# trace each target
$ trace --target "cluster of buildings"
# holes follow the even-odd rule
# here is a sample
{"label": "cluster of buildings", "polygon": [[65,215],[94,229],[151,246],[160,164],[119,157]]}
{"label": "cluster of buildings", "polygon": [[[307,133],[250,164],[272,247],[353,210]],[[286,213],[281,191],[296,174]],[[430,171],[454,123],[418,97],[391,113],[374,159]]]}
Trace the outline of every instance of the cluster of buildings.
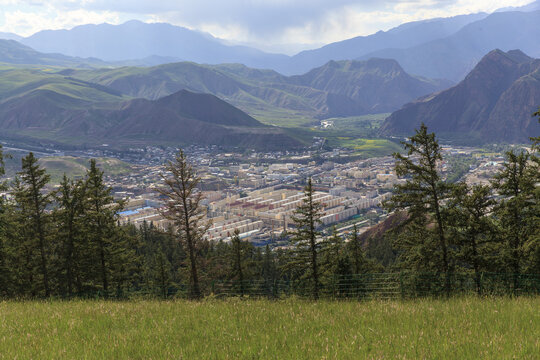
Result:
{"label": "cluster of buildings", "polygon": [[[237,229],[241,237],[255,242],[273,239],[292,228],[295,211],[302,203],[304,195],[302,190],[308,177],[312,179],[315,190],[315,200],[322,205],[321,226],[326,227],[346,227],[352,223],[364,220],[369,211],[370,222],[383,214],[380,204],[390,197],[394,185],[405,182],[394,173],[395,161],[391,156],[337,163],[328,158],[316,163],[311,156],[303,154],[284,154],[285,159],[269,154],[250,154],[218,153],[199,148],[188,154],[202,179],[203,203],[207,210],[207,216],[211,226],[207,232],[207,238],[213,240],[228,240]],[[171,223],[160,215],[164,200],[158,198],[155,189],[162,181],[163,165],[148,164],[140,174],[131,174],[120,179],[109,178],[109,185],[115,189],[118,198],[129,198],[127,207],[120,215],[120,222],[138,225],[146,222],[165,229]],[[477,159],[463,178],[476,181],[480,178],[487,178],[500,168],[503,159],[498,155],[487,155],[472,149],[456,149],[448,147],[443,149],[446,156],[468,156]],[[452,170],[449,162],[445,160],[439,164],[439,171],[444,175]],[[147,151],[143,154],[156,155],[156,151]],[[272,155],[279,159],[272,162]],[[173,151],[169,151],[167,156],[172,156]]]}

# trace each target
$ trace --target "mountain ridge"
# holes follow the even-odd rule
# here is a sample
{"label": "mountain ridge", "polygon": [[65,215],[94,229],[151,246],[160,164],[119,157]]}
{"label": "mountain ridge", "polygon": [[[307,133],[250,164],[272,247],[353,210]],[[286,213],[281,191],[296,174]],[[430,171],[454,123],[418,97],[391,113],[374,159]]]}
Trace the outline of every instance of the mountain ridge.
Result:
{"label": "mountain ridge", "polygon": [[534,57],[540,57],[540,37],[531,36],[532,33],[540,34],[540,22],[537,21],[540,16],[540,11],[524,12],[515,11],[494,13],[481,20],[468,24],[451,36],[404,49],[387,49],[369,53],[357,59],[361,60],[372,57],[378,57],[389,58],[397,60],[407,72],[432,78],[439,78],[443,77],[457,82],[463,79],[486,53],[497,48],[507,51],[518,48]]}
{"label": "mountain ridge", "polygon": [[527,142],[530,136],[540,133],[540,127],[531,115],[540,103],[540,60],[529,57],[519,50],[504,52],[500,50],[493,50],[483,57],[473,70],[457,85],[432,96],[421,98],[407,105],[390,115],[381,126],[380,133],[384,135],[409,135],[423,122],[433,131],[447,137],[455,138],[468,137],[475,141],[484,142],[492,141],[515,142]]}
{"label": "mountain ridge", "polygon": [[47,89],[38,89],[0,102],[0,133],[5,136],[57,142],[61,144],[83,138],[85,144],[99,144],[110,141],[116,145],[131,143],[158,144],[195,144],[218,145],[228,147],[246,147],[262,150],[299,147],[301,143],[288,135],[281,129],[264,125],[228,103],[210,94],[198,94],[183,90],[158,100],[134,99],[104,106],[76,98]]}
{"label": "mountain ridge", "polygon": [[330,62],[303,75],[287,77],[271,70],[252,69],[238,64],[202,65],[189,62],[162,65],[149,68],[128,68],[74,72],[72,76],[109,87],[129,96],[155,99],[165,96],[182,89],[199,92],[211,93],[254,115],[262,111],[273,111],[277,108],[282,110],[316,118],[358,115],[393,111],[417,97],[448,87],[451,83],[446,81],[419,78],[408,75],[395,60],[373,59],[364,62],[356,61]]}
{"label": "mountain ridge", "polygon": [[287,56],[279,54],[270,54],[256,49],[243,46],[229,46],[208,34],[165,23],[145,23],[135,20],[131,20],[120,25],[102,24],[97,25],[91,24],[77,26],[70,30],[43,30],[20,41],[38,51],[49,53],[61,53],[71,56],[99,58],[109,62],[120,62],[151,57],[179,58],[200,63],[218,63],[239,62],[263,68],[265,64],[287,60]]}

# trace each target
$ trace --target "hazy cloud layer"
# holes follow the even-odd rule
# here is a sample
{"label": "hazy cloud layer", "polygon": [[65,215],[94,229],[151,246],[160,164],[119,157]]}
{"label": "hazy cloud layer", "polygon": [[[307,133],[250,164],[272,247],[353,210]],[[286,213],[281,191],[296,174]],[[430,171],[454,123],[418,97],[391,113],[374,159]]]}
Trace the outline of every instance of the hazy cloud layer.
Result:
{"label": "hazy cloud layer", "polygon": [[23,35],[29,35],[40,30],[68,28],[81,24],[109,22],[115,24],[131,19],[168,22],[173,24],[209,32],[215,36],[231,41],[257,43],[262,47],[278,44],[321,44],[384,30],[404,22],[435,17],[443,17],[482,11],[489,12],[501,7],[525,5],[532,0],[340,0],[120,0],[0,0],[0,31],[13,32]]}

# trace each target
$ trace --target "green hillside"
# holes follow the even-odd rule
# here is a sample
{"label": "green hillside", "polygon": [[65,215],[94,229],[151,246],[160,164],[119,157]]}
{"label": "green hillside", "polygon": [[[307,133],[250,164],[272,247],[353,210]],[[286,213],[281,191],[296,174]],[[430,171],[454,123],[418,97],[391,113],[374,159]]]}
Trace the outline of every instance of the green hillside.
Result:
{"label": "green hillside", "polygon": [[[51,184],[59,184],[64,174],[70,178],[83,178],[89,166],[89,159],[83,158],[79,158],[68,156],[48,156],[39,158],[39,164],[46,169],[51,178]],[[132,173],[133,166],[129,164],[113,158],[96,158],[97,166],[104,171],[105,175],[122,175]],[[28,153],[10,151],[6,151],[11,155],[11,158],[5,160],[6,164],[6,176],[10,178],[14,177],[16,173],[21,170],[21,159]]]}
{"label": "green hillside", "polygon": [[[29,141],[36,145],[44,143],[75,146],[100,144],[112,135],[117,146],[151,143],[167,145],[185,144],[194,142],[266,149],[274,142],[280,147],[311,143],[314,136],[326,137],[329,145],[353,148],[367,156],[390,153],[395,150],[391,143],[372,142],[367,145],[361,140],[374,138],[381,121],[388,114],[377,104],[386,103],[396,107],[418,92],[422,93],[436,89],[438,85],[430,80],[420,80],[405,74],[396,62],[375,59],[365,62],[331,62],[304,75],[287,77],[270,70],[259,70],[236,64],[214,65],[201,65],[189,62],[168,64],[149,68],[128,67],[92,70],[0,67],[0,135],[15,141]],[[210,105],[210,98],[196,102],[201,110],[188,114],[184,111],[192,101],[174,104],[165,101],[147,102],[140,97],[152,100],[162,99],[181,90],[210,94],[242,110],[264,124],[273,126],[264,130],[235,130],[245,117],[239,112]],[[235,114],[227,129],[186,122],[196,120],[215,122],[223,114]],[[327,119],[335,124],[331,129],[320,129],[320,119]],[[289,128],[286,135],[278,128]],[[287,139],[290,134],[298,140]],[[257,123],[244,121],[256,127]],[[177,113],[178,105],[184,109]]]}
{"label": "green hillside", "polygon": [[[66,156],[60,157],[44,157],[39,159],[39,164],[44,167],[51,176],[51,182],[55,184],[60,182],[64,174],[70,178],[83,178],[89,168],[89,159]],[[112,175],[110,176],[129,174],[132,172],[132,165],[113,158],[96,158],[97,166],[107,175]]]}
{"label": "green hillside", "polygon": [[127,95],[138,98],[157,99],[183,89],[213,94],[243,110],[261,121],[271,124],[282,124],[291,120],[354,116],[394,111],[406,103],[419,97],[448,87],[450,83],[445,81],[431,80],[410,76],[394,60],[371,59],[367,61],[332,61],[301,76],[284,76],[274,71],[253,69],[237,64],[213,65],[202,65],[189,62],[175,63],[146,68],[128,67],[114,69],[80,70],[69,71],[70,76],[91,82],[101,84]]}
{"label": "green hillside", "polygon": [[0,68],[0,104],[14,97],[21,96],[34,91],[41,90],[48,90],[80,100],[87,102],[118,102],[129,98],[116,91],[107,88],[101,85],[95,84],[72,78],[58,73],[51,69],[22,69],[10,67]]}
{"label": "green hillside", "polygon": [[29,66],[45,66],[68,67],[86,68],[95,67],[102,67],[107,65],[107,63],[98,59],[86,58],[88,59],[67,56],[60,54],[49,54],[39,52],[14,40],[8,40],[0,39],[0,63]]}

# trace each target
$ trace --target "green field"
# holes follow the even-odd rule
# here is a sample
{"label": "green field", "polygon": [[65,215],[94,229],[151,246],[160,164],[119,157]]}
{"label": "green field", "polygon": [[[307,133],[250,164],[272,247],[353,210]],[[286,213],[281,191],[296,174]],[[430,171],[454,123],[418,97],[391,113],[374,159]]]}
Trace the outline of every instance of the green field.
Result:
{"label": "green field", "polygon": [[[62,179],[64,174],[70,178],[81,178],[85,176],[87,171],[89,168],[89,159],[83,158],[77,158],[69,156],[59,156],[55,157],[44,157],[39,159],[39,164],[45,168],[48,174],[50,174],[52,183],[59,183]],[[105,174],[114,176],[119,175],[128,175],[132,170],[132,166],[115,158],[96,158],[96,164]]]}
{"label": "green field", "polygon": [[537,359],[540,352],[540,298],[495,298],[479,299],[471,297],[439,300],[349,302],[325,301],[314,302],[296,299],[276,301],[229,299],[196,302],[182,301],[144,301],[122,302],[88,301],[0,302],[0,359],[274,359]]}
{"label": "green field", "polygon": [[[39,160],[39,165],[45,168],[51,177],[51,184],[59,184],[62,180],[64,173],[69,178],[83,178],[89,168],[89,163],[90,159],[84,158],[77,158],[69,156],[56,156],[52,157],[41,157]],[[113,176],[130,174],[133,170],[133,166],[125,162],[112,158],[96,158],[96,164],[105,174]],[[21,152],[9,152],[12,158],[6,160],[6,173],[8,177],[14,177],[17,172],[21,171],[21,158],[28,154]]]}

